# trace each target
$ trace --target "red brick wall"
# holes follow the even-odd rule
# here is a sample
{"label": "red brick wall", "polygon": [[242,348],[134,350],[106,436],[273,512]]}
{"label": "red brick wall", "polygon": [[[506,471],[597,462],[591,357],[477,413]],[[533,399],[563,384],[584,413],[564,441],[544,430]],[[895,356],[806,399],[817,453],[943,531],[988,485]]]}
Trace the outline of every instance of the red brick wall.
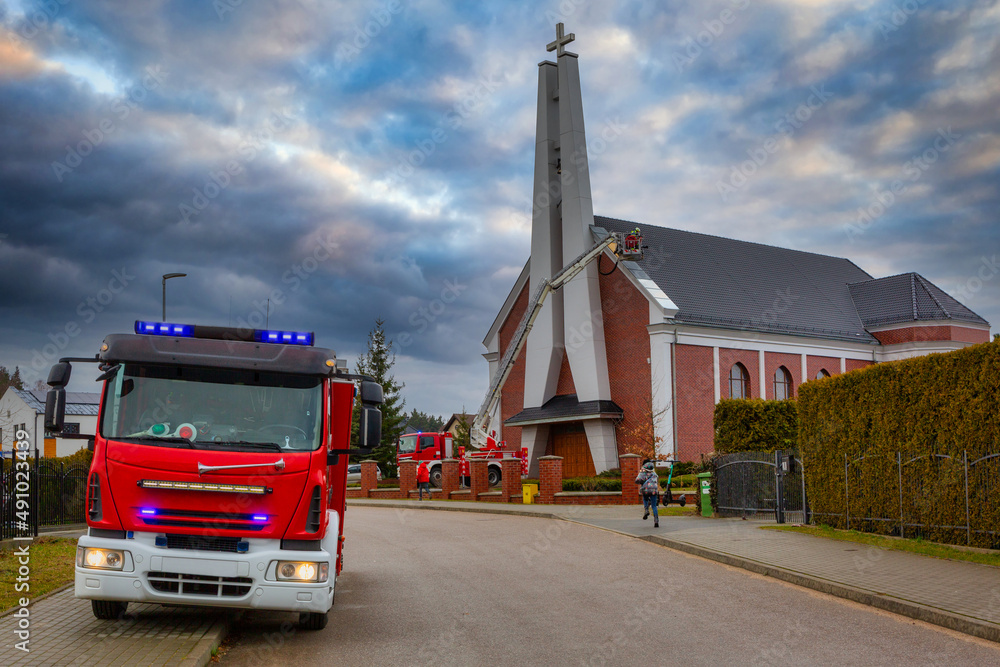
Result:
{"label": "red brick wall", "polygon": [[807,376],[809,380],[815,379],[820,369],[824,369],[832,376],[840,374],[840,359],[832,357],[810,356],[807,357]]}
{"label": "red brick wall", "polygon": [[765,388],[767,400],[776,398],[774,384],[776,372],[780,366],[784,366],[788,371],[792,381],[790,397],[797,396],[798,387],[801,383],[801,355],[784,353],[765,352],[765,369],[767,384]]}
{"label": "red brick wall", "polygon": [[848,372],[869,366],[874,365],[874,361],[869,360],[846,359],[846,369]]}
{"label": "red brick wall", "polygon": [[677,392],[675,404],[677,420],[677,452],[680,460],[698,460],[702,452],[712,452],[714,445],[714,435],[713,418],[714,411],[713,352],[712,347],[707,347],[675,344],[675,377]]}
{"label": "red brick wall", "polygon": [[[758,352],[753,350],[726,348],[719,348],[720,364],[719,370],[720,376],[721,398],[730,398],[729,376],[732,366],[737,363],[742,363],[746,370],[749,377],[749,398],[762,398],[759,373]],[[712,348],[708,348],[710,355]]]}
{"label": "red brick wall", "polygon": [[961,327],[945,325],[939,326],[907,327],[877,332],[871,334],[884,345],[888,345],[909,342],[942,341],[954,341],[972,343],[989,342],[989,331],[965,327]]}
{"label": "red brick wall", "polygon": [[562,493],[562,458],[555,456],[544,456],[539,459],[540,477],[539,495],[537,501],[540,504],[555,504],[555,493]]}
{"label": "red brick wall", "polygon": [[[525,353],[523,348],[515,362],[503,388],[500,403],[501,423],[524,409]],[[502,324],[498,334],[498,343],[499,357],[502,359],[527,307],[528,297],[528,285],[527,282],[516,300],[506,321]],[[521,428],[515,427],[502,429],[502,439],[506,441],[508,448],[521,449]]]}
{"label": "red brick wall", "polygon": [[[600,276],[603,320],[611,399],[623,409],[624,417],[616,429],[616,438],[619,453],[637,450],[643,435],[651,433],[652,408],[649,334],[647,330],[649,319],[649,302],[621,271],[615,271],[609,275]],[[608,264],[605,258],[601,263]]]}
{"label": "red brick wall", "polygon": [[573,380],[567,356],[564,351],[556,391],[556,395],[568,395],[576,393],[575,384]]}

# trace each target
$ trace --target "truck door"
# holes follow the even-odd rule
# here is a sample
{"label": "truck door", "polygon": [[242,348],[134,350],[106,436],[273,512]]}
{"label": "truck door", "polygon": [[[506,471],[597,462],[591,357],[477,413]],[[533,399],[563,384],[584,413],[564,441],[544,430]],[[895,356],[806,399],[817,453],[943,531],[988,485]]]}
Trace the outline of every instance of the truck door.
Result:
{"label": "truck door", "polygon": [[431,460],[440,458],[440,453],[437,449],[434,434],[429,435],[425,434],[419,436],[419,448],[420,454],[417,458],[421,460]]}

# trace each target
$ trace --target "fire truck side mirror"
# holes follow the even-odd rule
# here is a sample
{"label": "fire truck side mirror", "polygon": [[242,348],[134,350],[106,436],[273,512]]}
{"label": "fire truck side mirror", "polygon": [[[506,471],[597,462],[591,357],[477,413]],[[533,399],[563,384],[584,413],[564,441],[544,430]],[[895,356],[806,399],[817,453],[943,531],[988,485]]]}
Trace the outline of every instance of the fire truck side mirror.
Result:
{"label": "fire truck side mirror", "polygon": [[51,367],[47,382],[48,385],[52,387],[63,388],[68,385],[70,378],[72,369],[69,362],[61,362],[55,364]]}
{"label": "fire truck side mirror", "polygon": [[63,432],[65,409],[66,393],[64,387],[57,387],[49,390],[46,397],[44,424],[45,431],[59,433]]}
{"label": "fire truck side mirror", "polygon": [[380,410],[376,407],[364,406],[361,413],[361,419],[360,430],[362,441],[360,445],[362,449],[370,450],[378,446],[381,440],[382,432],[382,415]]}
{"label": "fire truck side mirror", "polygon": [[366,405],[372,405],[370,404],[380,405],[384,402],[383,389],[381,385],[376,382],[370,381],[362,381],[360,389],[360,398],[362,403]]}

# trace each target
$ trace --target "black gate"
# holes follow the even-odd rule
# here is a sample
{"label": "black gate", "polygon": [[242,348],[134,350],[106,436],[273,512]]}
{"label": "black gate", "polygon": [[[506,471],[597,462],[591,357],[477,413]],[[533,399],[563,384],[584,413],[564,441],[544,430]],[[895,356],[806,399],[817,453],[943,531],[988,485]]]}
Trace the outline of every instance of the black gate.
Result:
{"label": "black gate", "polygon": [[0,539],[38,535],[39,527],[81,524],[87,522],[85,509],[88,466],[81,464],[67,466],[61,462],[32,459],[21,462],[14,460],[4,460],[0,481]]}
{"label": "black gate", "polygon": [[716,510],[720,516],[728,516],[772,518],[778,523],[789,521],[797,523],[808,523],[808,505],[806,500],[802,467],[795,452],[776,451],[772,453],[756,452],[738,452],[718,457],[714,463],[714,480],[716,499]]}

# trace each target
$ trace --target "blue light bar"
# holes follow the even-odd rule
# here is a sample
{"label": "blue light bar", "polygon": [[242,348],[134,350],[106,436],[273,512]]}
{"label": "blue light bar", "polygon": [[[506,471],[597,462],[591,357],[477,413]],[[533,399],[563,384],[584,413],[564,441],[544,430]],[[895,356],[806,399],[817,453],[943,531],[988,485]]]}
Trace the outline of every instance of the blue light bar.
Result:
{"label": "blue light bar", "polygon": [[268,515],[263,515],[256,514],[252,515],[252,520],[258,522],[266,522],[268,519]]}
{"label": "blue light bar", "polygon": [[268,343],[290,344],[312,346],[314,340],[314,336],[313,332],[302,332],[271,330],[255,330],[254,334],[254,338],[257,342]]}
{"label": "blue light bar", "polygon": [[139,321],[135,321],[135,334],[169,336],[193,337],[194,325],[157,322]]}
{"label": "blue light bar", "polygon": [[141,514],[146,515],[153,515],[157,514],[155,509],[144,508],[140,510]]}

